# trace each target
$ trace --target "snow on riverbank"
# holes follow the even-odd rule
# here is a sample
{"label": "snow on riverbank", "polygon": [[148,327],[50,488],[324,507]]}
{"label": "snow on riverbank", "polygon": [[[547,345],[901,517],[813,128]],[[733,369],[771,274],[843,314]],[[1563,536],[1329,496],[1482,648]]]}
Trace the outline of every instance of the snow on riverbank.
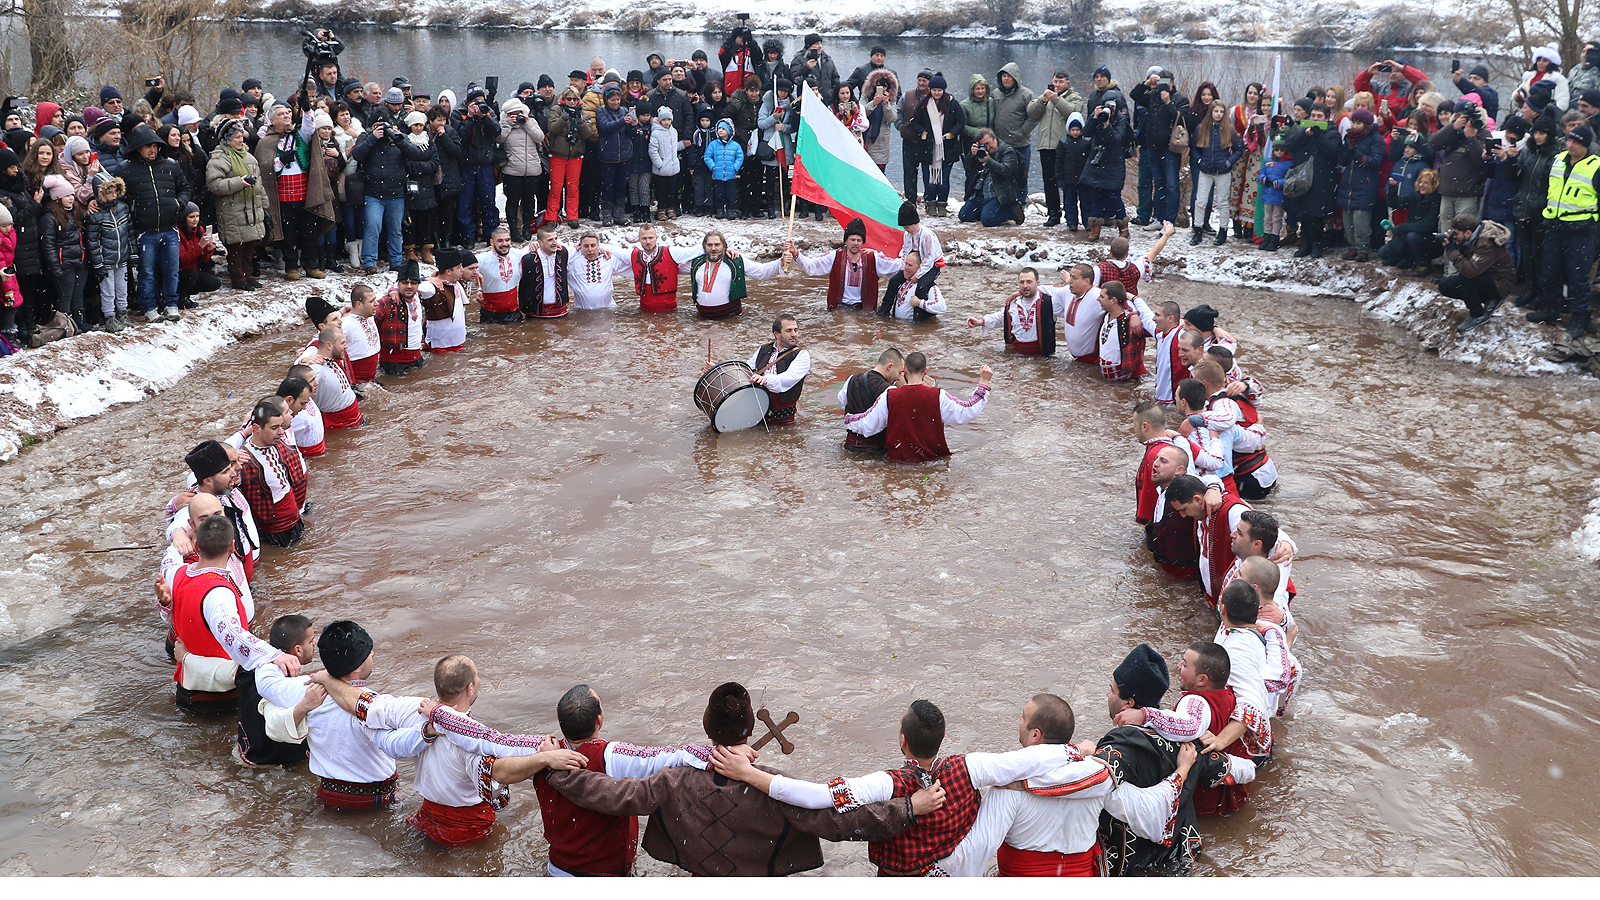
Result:
{"label": "snow on riverbank", "polygon": [[1590,502],[1589,511],[1584,517],[1579,527],[1572,536],[1580,555],[1592,561],[1600,562],[1600,479],[1594,483],[1596,498]]}
{"label": "snow on riverbank", "polygon": [[[1436,15],[1447,10],[1390,0],[1326,0],[1309,5],[1281,0],[1182,0],[1174,4],[1153,5],[1132,0],[1101,0],[1095,13],[1093,3],[1019,2],[1012,29],[1003,29],[982,0],[868,0],[841,6],[828,0],[707,0],[685,7],[653,7],[628,0],[533,0],[518,7],[495,7],[455,0],[247,0],[243,18],[310,23],[504,27],[644,33],[723,33],[736,23],[735,13],[747,12],[756,34],[918,37],[1028,41],[1047,39],[1102,42],[1350,49],[1378,46],[1428,47],[1441,51],[1455,47],[1481,54],[1490,45],[1479,20],[1450,31],[1455,19]],[[1507,47],[1516,41],[1509,21],[1502,33]]]}
{"label": "snow on riverbank", "polygon": [[[0,359],[0,460],[12,459],[26,443],[125,403],[140,402],[173,385],[198,363],[208,360],[237,340],[303,321],[304,298],[315,292],[344,296],[359,277],[333,276],[321,282],[307,280],[290,284],[271,277],[265,289],[248,294],[226,291],[207,297],[179,323],[140,324],[119,334],[88,334]],[[1527,324],[1510,304],[1488,324],[1464,336],[1454,331],[1463,314],[1460,304],[1440,296],[1426,279],[1396,278],[1376,266],[1329,259],[1317,261],[1294,259],[1290,250],[1267,255],[1243,243],[1191,247],[1179,233],[1158,262],[1158,277],[1179,276],[1200,282],[1344,298],[1356,302],[1368,314],[1406,330],[1443,358],[1508,376],[1576,373],[1577,366],[1549,362],[1542,355],[1560,331]],[[949,264],[1013,272],[1031,264],[1053,283],[1058,265],[1103,259],[1110,236],[1094,246],[1065,229],[1042,230],[1043,208],[1032,204],[1026,228],[986,229],[943,219],[929,222],[943,240]],[[766,220],[733,221],[687,218],[661,226],[665,238],[679,248],[697,244],[706,229],[721,229],[735,250],[766,259],[781,251],[785,224]],[[799,247],[813,252],[836,243],[841,229],[832,222],[797,221],[794,234]],[[621,244],[633,238],[633,228],[600,229],[604,241]],[[1156,237],[1155,232],[1134,231],[1134,253],[1142,253]],[[618,296],[626,305],[632,286],[619,281]],[[994,299],[999,299],[1007,285],[997,282]],[[1600,532],[1599,510],[1591,527]],[[368,283],[387,285],[382,275]]]}

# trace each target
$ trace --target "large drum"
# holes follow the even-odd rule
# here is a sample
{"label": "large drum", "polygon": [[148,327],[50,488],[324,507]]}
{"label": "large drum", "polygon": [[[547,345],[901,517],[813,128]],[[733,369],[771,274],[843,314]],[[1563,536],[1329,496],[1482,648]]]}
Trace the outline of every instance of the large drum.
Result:
{"label": "large drum", "polygon": [[743,361],[734,360],[720,363],[707,370],[699,380],[694,390],[694,401],[698,408],[709,416],[713,430],[719,433],[752,427],[763,421],[770,407],[770,394],[765,388],[751,381],[755,372]]}

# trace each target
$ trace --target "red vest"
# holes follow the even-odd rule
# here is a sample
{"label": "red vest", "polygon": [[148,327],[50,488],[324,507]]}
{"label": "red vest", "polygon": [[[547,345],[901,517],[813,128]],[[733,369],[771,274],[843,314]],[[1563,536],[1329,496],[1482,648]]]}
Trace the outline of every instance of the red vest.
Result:
{"label": "red vest", "polygon": [[[1195,814],[1203,816],[1216,816],[1229,814],[1241,808],[1248,799],[1248,785],[1227,784],[1214,787],[1197,784],[1194,795]],[[1227,724],[1236,707],[1236,696],[1231,688],[1225,687],[1219,690],[1201,691],[1185,691],[1183,696],[1198,696],[1208,704],[1211,716],[1211,732],[1216,735]],[[1250,756],[1240,738],[1223,751],[1231,756],[1246,758]]]}
{"label": "red vest", "polygon": [[1100,275],[1100,286],[1104,287],[1109,281],[1120,281],[1124,286],[1129,296],[1136,296],[1140,277],[1139,266],[1131,264],[1119,267],[1109,260],[1104,260],[1098,264]]}
{"label": "red vest", "polygon": [[1136,498],[1136,522],[1147,525],[1153,520],[1160,489],[1151,481],[1151,468],[1154,460],[1161,450],[1172,445],[1169,439],[1159,438],[1145,442],[1145,453],[1136,472],[1135,484]]}
{"label": "red vest", "polygon": [[1206,599],[1212,610],[1217,610],[1220,593],[1225,586],[1221,581],[1233,565],[1236,558],[1231,547],[1231,531],[1229,524],[1231,510],[1238,506],[1253,509],[1248,503],[1231,494],[1225,494],[1221,508],[1207,520],[1202,521],[1197,529],[1197,538],[1200,543],[1200,549],[1208,561],[1210,587]]}
{"label": "red vest", "polygon": [[[954,755],[935,762],[931,772],[947,793],[946,803],[939,811],[919,816],[912,828],[888,840],[869,843],[869,860],[892,875],[920,874],[933,864],[953,852],[975,822],[982,799],[971,783],[963,755]],[[894,784],[893,798],[911,796],[920,786],[915,770],[908,766],[888,772]]]}
{"label": "red vest", "polygon": [[[876,310],[878,279],[874,250],[864,249],[860,257],[861,275],[861,306],[864,311],[871,312]],[[841,305],[846,281],[847,253],[843,248],[836,253],[829,277],[826,299],[828,309],[832,310]]]}
{"label": "red vest", "polygon": [[1199,577],[1198,562],[1198,543],[1195,525],[1169,506],[1164,511],[1162,521],[1146,526],[1146,544],[1157,564],[1171,576],[1192,581]]}
{"label": "red vest", "polygon": [[[539,801],[546,839],[550,846],[549,859],[551,864],[569,873],[588,875],[626,876],[631,872],[638,844],[637,818],[633,816],[612,816],[588,810],[574,803],[550,785],[542,771],[535,779],[534,786]],[[588,761],[585,769],[604,773],[606,740],[592,739],[573,746],[563,739],[562,744],[584,755]]]}
{"label": "red vest", "polygon": [[898,462],[921,462],[951,455],[945,440],[939,388],[924,384],[912,384],[892,388],[887,393],[887,415],[886,442],[888,458]]}
{"label": "red vest", "polygon": [[[249,620],[240,592],[226,572],[215,569],[201,569],[191,575],[187,565],[178,570],[174,577],[172,618],[174,633],[190,652],[200,656],[225,659],[231,658],[216,639],[204,620],[202,606],[205,597],[213,588],[224,587],[231,591],[234,597],[240,622],[248,628]],[[182,667],[180,663],[175,669],[174,680],[181,683]]]}
{"label": "red vest", "polygon": [[632,251],[631,259],[636,291],[640,299],[640,310],[648,312],[662,312],[675,310],[678,285],[679,269],[677,262],[672,258],[670,248],[661,247],[655,259],[646,264],[642,249],[636,248]]}

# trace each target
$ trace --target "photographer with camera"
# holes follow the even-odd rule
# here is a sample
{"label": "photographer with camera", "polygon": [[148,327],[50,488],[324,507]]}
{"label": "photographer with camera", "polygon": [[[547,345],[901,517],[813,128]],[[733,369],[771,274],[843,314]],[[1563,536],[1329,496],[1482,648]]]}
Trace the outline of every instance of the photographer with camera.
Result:
{"label": "photographer with camera", "polygon": [[1126,100],[1118,89],[1110,87],[1099,90],[1100,100],[1091,107],[1091,119],[1086,123],[1085,136],[1090,140],[1091,148],[1079,182],[1087,190],[1088,240],[1098,242],[1103,226],[1114,223],[1122,237],[1128,236],[1128,218],[1123,204],[1121,191],[1127,176],[1127,162],[1125,150],[1130,140],[1129,120]]}
{"label": "photographer with camera", "polygon": [[553,223],[565,218],[569,228],[579,228],[578,218],[580,182],[586,144],[597,139],[593,119],[586,115],[579,90],[570,85],[561,94],[559,102],[550,109],[546,123],[546,131],[550,152],[550,192],[546,204],[545,221]]}
{"label": "photographer with camera", "polygon": [[734,27],[717,52],[721,69],[725,97],[731,97],[743,87],[746,76],[757,73],[752,49],[756,44],[755,36],[748,26],[749,14],[740,12],[737,17],[740,24]]}
{"label": "photographer with camera", "polygon": [[1181,197],[1180,171],[1181,167],[1181,152],[1171,152],[1173,130],[1182,120],[1181,115],[1187,103],[1181,104],[1173,86],[1171,73],[1159,67],[1152,66],[1144,81],[1131,89],[1129,98],[1144,111],[1136,139],[1140,149],[1140,185],[1149,177],[1149,196],[1141,187],[1139,200],[1140,204],[1134,224],[1146,225],[1152,222],[1175,222]]}
{"label": "photographer with camera", "polygon": [[482,88],[471,88],[465,96],[463,106],[453,117],[462,152],[460,167],[463,183],[457,209],[459,234],[465,247],[475,248],[478,243],[486,243],[495,226],[499,224],[499,214],[495,202],[494,163],[501,127],[495,116],[487,92]]}
{"label": "photographer with camera", "polygon": [[1450,222],[1449,232],[1433,235],[1442,245],[1447,260],[1454,266],[1456,273],[1436,280],[1440,294],[1463,301],[1470,315],[1457,326],[1458,333],[1464,333],[1487,322],[1500,305],[1503,298],[1513,290],[1516,279],[1515,268],[1507,245],[1511,236],[1508,227],[1491,220],[1482,220],[1470,214],[1459,214]]}
{"label": "photographer with camera", "polygon": [[1084,109],[1084,97],[1072,88],[1069,74],[1064,70],[1055,70],[1050,87],[1028,104],[1028,117],[1037,124],[1038,152],[1042,171],[1048,217],[1045,227],[1054,227],[1060,224],[1062,211],[1062,188],[1057,179],[1056,149],[1067,132],[1067,120],[1074,113],[1082,113]]}
{"label": "photographer with camera", "polygon": [[513,97],[502,106],[500,140],[506,150],[508,159],[501,172],[505,189],[506,215],[512,241],[518,243],[530,240],[543,198],[538,195],[545,169],[540,151],[546,137],[542,125],[532,114],[524,101]]}
{"label": "photographer with camera", "polygon": [[[1477,216],[1483,189],[1484,169],[1483,165],[1485,141],[1482,133],[1483,111],[1470,103],[1463,103],[1441,128],[1428,137],[1429,148],[1441,158],[1437,167],[1440,178],[1440,221],[1446,224],[1462,213]],[[1447,275],[1455,271],[1447,264]]]}
{"label": "photographer with camera", "polygon": [[981,172],[978,192],[968,198],[959,211],[959,220],[963,222],[980,222],[985,227],[995,227],[1019,222],[1023,216],[1017,198],[1021,190],[1023,171],[1020,157],[1016,149],[1000,141],[993,130],[981,129],[969,152]]}
{"label": "photographer with camera", "polygon": [[365,227],[361,255],[364,275],[376,274],[376,265],[381,243],[386,251],[385,259],[392,270],[398,270],[402,262],[402,233],[407,191],[407,164],[425,162],[429,154],[417,144],[405,138],[405,132],[386,119],[379,119],[357,140],[352,153],[362,167],[365,178],[364,215]]}
{"label": "photographer with camera", "polygon": [[338,99],[337,87],[340,79],[339,58],[345,47],[330,29],[323,28],[314,32],[308,31],[303,32],[302,51],[307,60],[306,75],[316,80],[318,96],[326,96],[332,99]]}
{"label": "photographer with camera", "polygon": [[[1428,80],[1427,76],[1420,70],[1391,59],[1387,59],[1373,64],[1354,75],[1353,86],[1355,93],[1370,92],[1379,104],[1386,100],[1392,109],[1399,110],[1411,105],[1412,88],[1417,83]],[[1342,111],[1334,111],[1335,116]]]}
{"label": "photographer with camera", "polygon": [[803,83],[811,83],[823,99],[836,96],[840,78],[835,62],[822,48],[822,37],[816,33],[809,33],[804,39],[803,49],[790,61],[791,76],[797,86]]}

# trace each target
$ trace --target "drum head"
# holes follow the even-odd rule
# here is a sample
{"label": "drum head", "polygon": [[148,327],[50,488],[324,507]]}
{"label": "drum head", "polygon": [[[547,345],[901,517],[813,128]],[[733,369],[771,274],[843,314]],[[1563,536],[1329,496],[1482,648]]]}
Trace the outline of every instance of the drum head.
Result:
{"label": "drum head", "polygon": [[750,385],[734,391],[723,399],[711,417],[714,430],[719,433],[753,427],[763,421],[770,407],[770,395],[765,389],[755,385]]}

